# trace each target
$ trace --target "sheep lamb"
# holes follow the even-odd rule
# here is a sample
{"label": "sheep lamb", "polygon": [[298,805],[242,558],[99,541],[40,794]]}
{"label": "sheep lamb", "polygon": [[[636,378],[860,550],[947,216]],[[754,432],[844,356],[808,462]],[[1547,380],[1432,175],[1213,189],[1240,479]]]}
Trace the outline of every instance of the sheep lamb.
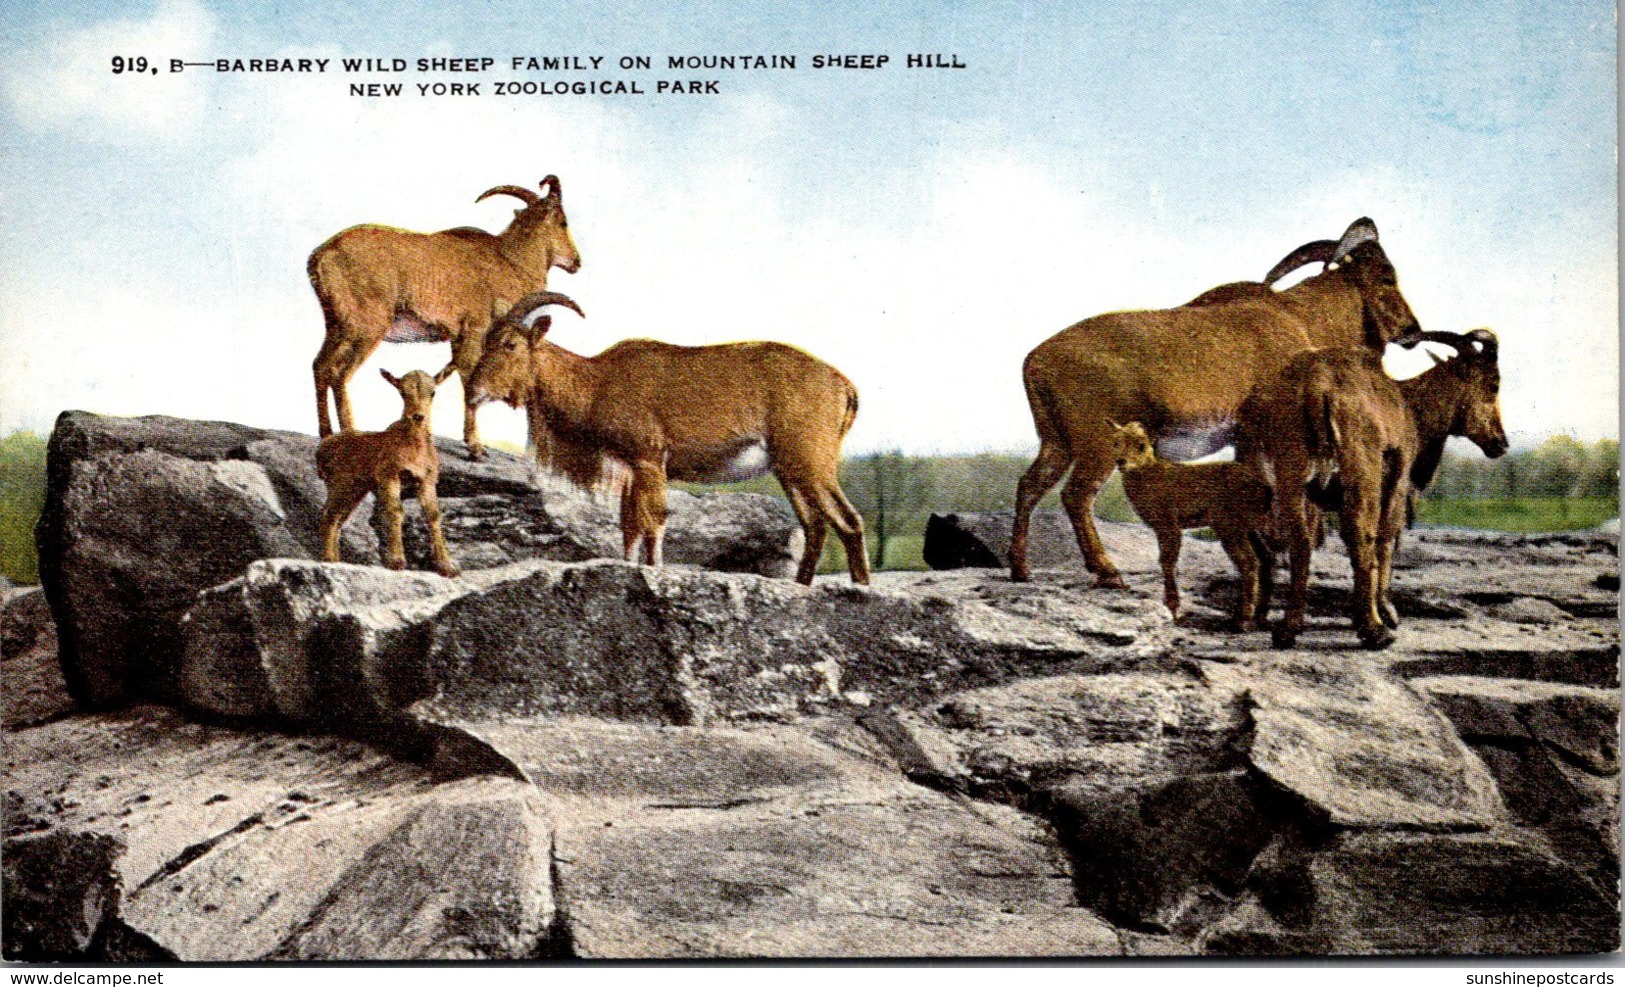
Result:
{"label": "sheep lamb", "polygon": [[1113,452],[1117,467],[1121,470],[1126,494],[1142,520],[1156,532],[1166,605],[1177,620],[1181,606],[1176,573],[1184,529],[1211,527],[1240,576],[1234,630],[1248,632],[1263,615],[1256,613],[1262,571],[1274,561],[1261,537],[1269,529],[1273,492],[1265,478],[1253,467],[1235,462],[1192,464],[1172,463],[1158,459],[1151,436],[1140,422],[1121,424],[1108,422],[1113,431]]}
{"label": "sheep lamb", "polygon": [[436,387],[455,369],[450,364],[433,377],[422,371],[412,371],[399,379],[383,369],[379,373],[401,393],[404,405],[401,418],[382,432],[345,432],[324,437],[316,451],[318,473],[327,487],[327,499],[321,521],[323,560],[339,562],[340,531],[345,522],[368,493],[374,494],[385,521],[387,543],[384,552],[385,565],[391,569],[404,569],[402,480],[416,481],[418,498],[429,530],[435,570],[449,579],[461,574],[452,560],[442,531],[437,489],[439,461],[428,422]]}
{"label": "sheep lamb", "polygon": [[552,316],[529,317],[552,304],[582,312],[571,298],[544,291],[523,298],[494,328],[466,391],[471,408],[496,399],[526,409],[537,458],[583,489],[618,487],[625,559],[661,565],[668,480],[722,482],[748,479],[771,471],[778,479],[807,536],[796,580],[810,585],[831,524],[843,543],[852,581],[869,583],[863,520],[839,486],[840,446],[858,411],[857,390],[842,373],[799,349],[772,341],[689,347],[642,339],[622,341],[594,357],[580,356],[546,339]]}

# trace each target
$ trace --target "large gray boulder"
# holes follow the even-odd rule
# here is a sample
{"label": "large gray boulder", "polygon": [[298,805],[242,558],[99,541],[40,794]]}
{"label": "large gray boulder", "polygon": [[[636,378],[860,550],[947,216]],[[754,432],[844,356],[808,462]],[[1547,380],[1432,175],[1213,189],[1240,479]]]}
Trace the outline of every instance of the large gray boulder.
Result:
{"label": "large gray boulder", "polygon": [[546,950],[554,917],[550,862],[551,824],[536,790],[512,779],[480,777],[438,783],[430,773],[353,742],[201,726],[160,707],[138,706],[117,713],[80,715],[9,735],[5,746],[4,951],[8,959],[188,961],[192,962],[273,959],[526,959]]}
{"label": "large gray boulder", "polygon": [[[61,657],[69,689],[81,703],[102,709],[134,697],[173,699],[179,692],[176,663],[183,645],[179,621],[200,592],[238,577],[251,561],[269,558],[315,558],[319,553],[318,523],[326,492],[315,471],[315,437],[237,425],[162,417],[113,418],[72,411],[60,415],[48,449],[46,502],[37,530],[42,584],[61,633]],[[621,554],[613,508],[555,484],[539,489],[529,463],[495,451],[486,462],[470,462],[461,443],[437,439],[441,457],[440,493],[448,507],[448,530],[466,569],[527,558],[578,559]],[[802,537],[787,507],[761,495],[714,495],[697,498],[673,496],[671,561],[780,576],[794,568]],[[377,563],[378,537],[368,524],[370,507],[364,504],[345,527],[342,552],[347,562]],[[415,544],[422,540],[416,516],[407,525]]]}
{"label": "large gray boulder", "polygon": [[0,725],[14,729],[48,721],[75,709],[75,704],[68,692],[59,661],[56,629],[42,590],[35,588],[0,590],[0,673]]}

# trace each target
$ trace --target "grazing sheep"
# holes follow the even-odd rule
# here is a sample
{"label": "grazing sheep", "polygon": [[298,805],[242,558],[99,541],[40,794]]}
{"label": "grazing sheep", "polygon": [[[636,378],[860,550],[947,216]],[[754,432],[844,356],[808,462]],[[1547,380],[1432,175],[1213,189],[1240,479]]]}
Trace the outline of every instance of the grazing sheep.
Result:
{"label": "grazing sheep", "polygon": [[852,581],[869,582],[862,518],[839,486],[840,446],[858,411],[857,391],[841,372],[796,348],[768,341],[685,347],[644,339],[622,341],[594,357],[577,355],[545,339],[552,317],[544,314],[528,325],[525,320],[544,306],[561,305],[581,314],[579,306],[563,295],[545,291],[525,297],[494,329],[466,390],[471,407],[496,399],[527,410],[537,456],[582,489],[594,489],[608,482],[620,488],[624,557],[633,561],[640,544],[644,563],[661,565],[668,479],[709,482],[745,480],[773,471],[807,535],[796,579],[810,585],[826,538],[826,522],[834,526],[843,543]]}
{"label": "grazing sheep", "polygon": [[1121,425],[1111,421],[1114,461],[1122,473],[1125,492],[1142,520],[1156,532],[1163,575],[1165,604],[1177,619],[1180,607],[1176,570],[1185,528],[1211,527],[1240,575],[1238,603],[1232,627],[1241,632],[1252,630],[1259,595],[1260,573],[1274,562],[1259,536],[1269,528],[1272,491],[1264,477],[1252,467],[1236,462],[1193,464],[1170,463],[1158,459],[1151,438],[1140,422]]}
{"label": "grazing sheep", "polygon": [[[1157,453],[1175,461],[1202,457],[1229,445],[1237,408],[1256,385],[1268,379],[1296,353],[1312,347],[1363,345],[1379,353],[1389,341],[1413,346],[1420,331],[1369,218],[1354,222],[1339,241],[1319,240],[1298,248],[1271,271],[1265,282],[1222,285],[1175,309],[1110,313],[1086,319],[1041,343],[1023,362],[1023,379],[1040,441],[1039,454],[1018,484],[1009,560],[1014,581],[1029,579],[1027,544],[1032,511],[1043,495],[1071,471],[1062,496],[1087,567],[1101,586],[1122,586],[1122,578],[1101,542],[1092,518],[1093,499],[1112,472],[1111,433],[1104,420],[1141,421],[1157,436]],[[1313,261],[1327,266],[1325,271],[1279,293],[1269,286],[1291,271]]]}
{"label": "grazing sheep", "polygon": [[[332,391],[341,431],[354,429],[346,387],[350,378],[381,342],[451,342],[453,364],[465,383],[482,353],[485,336],[498,311],[524,295],[545,288],[550,267],[574,273],[582,261],[568,229],[559,179],[551,174],[541,181],[542,197],[521,186],[505,185],[486,190],[475,202],[494,195],[512,195],[524,203],[507,227],[496,236],[469,226],[428,234],[375,225],[353,226],[327,240],[311,254],[306,269],[327,323],[325,341],[313,364],[320,436],[332,434],[326,395]],[[465,414],[464,437],[472,459],[484,457],[472,410]]]}
{"label": "grazing sheep", "polygon": [[1412,379],[1396,383],[1385,372],[1379,355],[1364,349],[1330,349],[1302,353],[1244,403],[1237,445],[1238,458],[1272,472],[1276,491],[1277,532],[1287,539],[1291,560],[1291,585],[1287,610],[1272,633],[1275,647],[1292,647],[1304,624],[1311,549],[1310,496],[1338,509],[1341,533],[1349,553],[1354,576],[1352,619],[1364,647],[1376,649],[1391,645],[1398,619],[1389,597],[1393,551],[1404,526],[1412,493],[1431,480],[1449,435],[1466,436],[1492,459],[1508,450],[1498,400],[1500,379],[1496,336],[1486,329],[1466,334],[1428,332],[1421,339],[1451,345],[1459,354]]}
{"label": "grazing sheep", "polygon": [[327,486],[328,494],[321,522],[324,561],[339,562],[340,529],[367,493],[374,493],[386,524],[385,565],[391,569],[404,569],[402,483],[408,476],[418,483],[418,496],[429,530],[435,570],[448,579],[460,575],[443,537],[436,487],[440,465],[428,422],[435,389],[455,368],[450,364],[433,377],[422,371],[411,371],[400,379],[381,369],[380,374],[400,392],[404,403],[402,417],[382,432],[344,432],[323,438],[316,454],[319,475]]}

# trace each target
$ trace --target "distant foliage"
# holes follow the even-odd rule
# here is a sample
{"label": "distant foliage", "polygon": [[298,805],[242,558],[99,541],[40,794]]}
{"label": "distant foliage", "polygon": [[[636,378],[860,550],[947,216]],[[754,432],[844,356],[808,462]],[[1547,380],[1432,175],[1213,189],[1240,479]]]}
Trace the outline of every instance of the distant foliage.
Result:
{"label": "distant foliage", "polygon": [[1617,503],[1619,480],[1619,443],[1615,440],[1600,440],[1588,446],[1566,435],[1552,437],[1538,447],[1509,454],[1498,460],[1487,460],[1474,449],[1462,455],[1448,450],[1433,481],[1423,495],[1429,500],[1537,498],[1614,498]]}
{"label": "distant foliage", "polygon": [[[1618,514],[1619,442],[1605,439],[1588,445],[1559,435],[1536,447],[1490,461],[1474,450],[1447,453],[1417,515],[1421,522],[1528,532],[1589,527]],[[1015,486],[1032,459],[1020,454],[988,453],[959,456],[911,456],[892,451],[848,459],[842,466],[841,483],[866,520],[873,565],[893,569],[922,568],[921,549],[926,520],[932,512],[974,512],[1012,509]],[[44,500],[46,440],[31,433],[16,432],[0,440],[0,573],[19,585],[38,582],[33,530]],[[1136,521],[1115,474],[1096,499],[1095,514],[1109,520]],[[748,483],[711,487],[677,484],[686,489],[746,490],[782,497],[777,481],[766,477]],[[820,571],[844,571],[839,549],[832,538]],[[1058,493],[1053,490],[1039,506],[1058,508]]]}
{"label": "distant foliage", "polygon": [[33,584],[38,582],[37,558],[33,530],[44,502],[46,440],[29,432],[15,432],[0,440],[0,573],[16,584]]}

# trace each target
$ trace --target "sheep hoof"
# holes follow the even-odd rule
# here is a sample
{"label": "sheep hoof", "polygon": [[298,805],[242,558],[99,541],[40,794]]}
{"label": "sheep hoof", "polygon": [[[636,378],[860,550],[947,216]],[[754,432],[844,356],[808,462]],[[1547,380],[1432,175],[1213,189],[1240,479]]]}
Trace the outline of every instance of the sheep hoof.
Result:
{"label": "sheep hoof", "polygon": [[440,566],[435,569],[442,577],[449,579],[459,578],[462,574],[460,569],[455,566]]}
{"label": "sheep hoof", "polygon": [[468,448],[468,460],[477,462],[487,459],[487,450],[481,445],[470,445]]}
{"label": "sheep hoof", "polygon": [[1225,625],[1225,629],[1231,633],[1244,634],[1252,632],[1255,628],[1254,622],[1249,619],[1237,619],[1231,621]]}
{"label": "sheep hoof", "polygon": [[1399,616],[1396,609],[1391,602],[1385,601],[1378,606],[1378,612],[1383,624],[1392,629],[1396,629],[1400,624]]}
{"label": "sheep hoof", "polygon": [[406,567],[404,559],[388,559],[384,564],[386,568],[396,571],[404,571]]}
{"label": "sheep hoof", "polygon": [[1386,626],[1378,625],[1377,627],[1360,629],[1359,634],[1362,647],[1368,650],[1379,650],[1386,649],[1396,641],[1396,635]]}
{"label": "sheep hoof", "polygon": [[1290,649],[1294,646],[1299,632],[1295,629],[1284,627],[1278,625],[1272,631],[1271,645],[1276,650]]}
{"label": "sheep hoof", "polygon": [[1010,581],[1014,583],[1025,583],[1031,581],[1031,575],[1027,568],[1023,567],[1021,568],[1012,568],[1010,576]]}
{"label": "sheep hoof", "polygon": [[1120,573],[1112,572],[1097,575],[1095,587],[1099,589],[1128,589],[1127,585]]}

